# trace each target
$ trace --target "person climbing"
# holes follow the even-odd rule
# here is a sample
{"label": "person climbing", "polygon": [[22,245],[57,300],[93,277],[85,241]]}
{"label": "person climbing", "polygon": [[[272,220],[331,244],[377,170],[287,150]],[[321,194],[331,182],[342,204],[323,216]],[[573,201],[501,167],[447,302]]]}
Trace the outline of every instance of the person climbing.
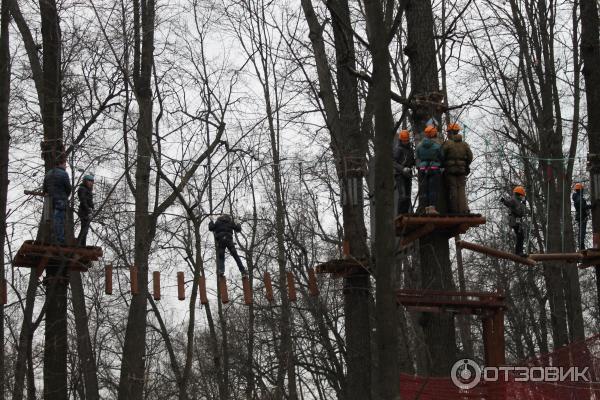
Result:
{"label": "person climbing", "polygon": [[523,186],[516,186],[513,191],[513,195],[510,199],[501,198],[500,200],[505,206],[509,208],[510,213],[509,220],[509,225],[514,231],[516,236],[515,249],[515,254],[521,257],[526,257],[527,255],[523,250],[525,234],[524,218],[527,212],[525,200],[526,193]]}
{"label": "person climbing", "polygon": [[430,214],[439,214],[436,208],[438,195],[441,183],[441,168],[444,157],[442,147],[435,139],[438,133],[437,128],[433,125],[428,125],[424,130],[425,137],[419,144],[416,149],[416,153],[419,183],[419,208],[424,209],[425,213]]}
{"label": "person climbing", "polygon": [[409,212],[411,207],[412,172],[415,162],[413,150],[410,143],[410,135],[408,130],[401,130],[399,134],[399,143],[394,152],[394,172],[396,184],[396,188],[398,192],[397,214],[405,214]]}
{"label": "person climbing", "polygon": [[69,176],[66,170],[66,157],[62,154],[58,159],[54,168],[50,169],[45,175],[43,185],[43,192],[50,196],[52,214],[52,227],[55,239],[60,244],[65,244],[65,218],[68,199],[72,189]]}
{"label": "person climbing", "polygon": [[589,216],[589,210],[593,207],[588,204],[584,196],[584,187],[582,183],[576,183],[574,187],[574,191],[572,195],[572,199],[575,209],[575,218],[577,222],[578,226],[578,243],[580,251],[585,249],[585,240],[587,228],[587,223]]}
{"label": "person climbing", "polygon": [[81,246],[85,246],[90,225],[91,217],[91,213],[94,208],[93,197],[94,176],[89,174],[84,176],[82,182],[79,187],[77,192],[79,200],[79,206],[78,213],[81,223],[81,228],[77,243]]}
{"label": "person climbing", "polygon": [[247,273],[237,252],[233,240],[233,231],[241,232],[241,226],[235,223],[230,215],[224,214],[217,218],[216,222],[210,221],[209,226],[210,231],[214,232],[215,242],[216,240],[217,262],[217,272],[220,277],[224,276],[225,270],[225,249],[227,248],[237,264],[237,265],[243,277],[247,276]]}
{"label": "person climbing", "polygon": [[444,157],[444,178],[448,192],[448,212],[454,214],[470,214],[466,193],[466,178],[470,171],[470,165],[473,159],[473,155],[469,145],[463,141],[462,135],[459,134],[460,127],[457,123],[448,124],[447,131],[448,139],[442,146],[442,150]]}

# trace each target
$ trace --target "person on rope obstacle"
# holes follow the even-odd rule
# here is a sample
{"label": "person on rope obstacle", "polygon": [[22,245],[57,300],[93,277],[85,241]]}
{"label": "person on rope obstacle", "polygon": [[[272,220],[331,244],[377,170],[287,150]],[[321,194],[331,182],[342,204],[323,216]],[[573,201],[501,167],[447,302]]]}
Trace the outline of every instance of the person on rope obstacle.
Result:
{"label": "person on rope obstacle", "polygon": [[441,184],[441,169],[444,158],[443,151],[440,143],[436,139],[438,131],[434,125],[428,125],[424,131],[425,137],[419,144],[416,149],[416,153],[419,183],[419,208],[424,209],[426,214],[438,214],[436,207]]}
{"label": "person on rope obstacle", "polygon": [[84,176],[77,192],[79,200],[79,206],[78,213],[81,223],[81,228],[78,239],[78,244],[81,246],[86,246],[86,242],[91,220],[91,214],[94,208],[93,195],[94,176],[89,174]]}
{"label": "person on rope obstacle", "polygon": [[410,212],[411,204],[412,173],[412,169],[415,165],[414,153],[410,143],[410,135],[408,130],[401,130],[399,133],[399,143],[394,152],[394,174],[398,193],[397,214],[405,214]]}
{"label": "person on rope obstacle", "polygon": [[574,187],[574,191],[572,195],[572,199],[575,209],[575,218],[577,222],[578,226],[578,243],[580,251],[586,249],[585,242],[587,227],[587,223],[589,216],[589,211],[592,207],[587,201],[584,196],[584,187],[582,183],[576,183]]}
{"label": "person on rope obstacle", "polygon": [[513,191],[513,195],[510,199],[501,198],[500,200],[505,206],[509,208],[510,213],[509,218],[509,225],[514,231],[516,236],[515,249],[515,254],[521,257],[526,257],[527,255],[523,250],[525,235],[525,231],[524,218],[527,213],[525,198],[526,194],[525,190],[523,186],[516,186]]}
{"label": "person on rope obstacle", "polygon": [[444,156],[444,177],[448,191],[448,212],[454,214],[470,214],[466,193],[466,178],[470,171],[470,165],[473,160],[473,155],[469,145],[463,141],[463,137],[459,133],[460,127],[456,122],[448,125],[447,130],[448,140],[443,144],[442,149]]}
{"label": "person on rope obstacle", "polygon": [[247,273],[237,252],[233,240],[233,232],[241,232],[241,226],[233,221],[230,215],[224,214],[217,218],[216,222],[210,221],[209,226],[209,230],[213,232],[215,237],[217,257],[217,270],[219,277],[223,277],[225,272],[225,249],[228,249],[236,262],[239,269],[243,277],[247,276]]}
{"label": "person on rope obstacle", "polygon": [[43,185],[43,192],[50,196],[52,215],[52,227],[55,239],[60,244],[65,244],[65,218],[68,199],[72,189],[69,176],[66,170],[67,163],[65,155],[60,155],[54,168],[50,169],[45,175]]}

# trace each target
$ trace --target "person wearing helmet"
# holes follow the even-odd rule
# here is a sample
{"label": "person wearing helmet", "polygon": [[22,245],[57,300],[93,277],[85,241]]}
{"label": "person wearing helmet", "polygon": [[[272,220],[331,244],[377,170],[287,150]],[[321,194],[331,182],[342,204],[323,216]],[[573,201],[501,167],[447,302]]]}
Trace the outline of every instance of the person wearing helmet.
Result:
{"label": "person wearing helmet", "polygon": [[513,195],[510,199],[501,198],[501,202],[508,208],[510,213],[509,218],[509,225],[514,231],[516,236],[515,247],[515,254],[521,257],[526,257],[527,255],[523,250],[525,234],[524,218],[527,212],[525,198],[526,193],[523,186],[516,186],[513,191]]}
{"label": "person wearing helmet", "polygon": [[463,141],[462,135],[458,134],[460,127],[456,124],[450,124],[447,129],[448,139],[442,146],[442,150],[444,155],[444,178],[448,191],[448,212],[455,214],[469,214],[466,192],[466,178],[470,171],[470,165],[473,159],[473,155],[469,145]]}
{"label": "person wearing helmet", "polygon": [[408,130],[402,130],[399,134],[399,142],[394,151],[394,172],[396,184],[396,188],[398,192],[397,214],[405,214],[410,211],[411,201],[412,175],[412,169],[415,164],[414,154],[410,142],[410,135]]}
{"label": "person wearing helmet", "polygon": [[233,240],[233,232],[241,232],[241,226],[233,221],[230,215],[224,214],[217,218],[216,222],[210,221],[209,226],[209,230],[213,232],[215,237],[217,257],[217,271],[219,276],[224,276],[225,270],[225,249],[228,249],[231,255],[234,259],[243,277],[247,275],[246,271],[236,250]]}
{"label": "person wearing helmet", "polygon": [[61,155],[58,159],[54,168],[50,169],[44,177],[43,186],[43,192],[47,194],[50,198],[51,204],[52,226],[55,239],[60,244],[65,244],[65,218],[68,199],[72,189],[69,176],[66,170],[67,163],[66,156]]}
{"label": "person wearing helmet", "polygon": [[79,187],[77,193],[79,201],[78,215],[81,223],[81,228],[78,239],[78,244],[85,247],[91,220],[91,213],[94,209],[93,194],[94,176],[89,174],[83,177],[82,182]]}
{"label": "person wearing helmet", "polygon": [[578,225],[578,243],[580,251],[585,249],[585,240],[587,228],[587,223],[589,216],[589,211],[592,207],[588,203],[584,196],[584,187],[582,183],[576,183],[574,189],[572,196],[572,200],[575,208],[575,218]]}
{"label": "person wearing helmet", "polygon": [[417,145],[416,153],[419,183],[419,207],[424,210],[426,214],[439,214],[436,208],[438,195],[441,183],[441,168],[444,157],[442,148],[436,139],[438,131],[434,125],[428,125],[424,130],[425,138]]}

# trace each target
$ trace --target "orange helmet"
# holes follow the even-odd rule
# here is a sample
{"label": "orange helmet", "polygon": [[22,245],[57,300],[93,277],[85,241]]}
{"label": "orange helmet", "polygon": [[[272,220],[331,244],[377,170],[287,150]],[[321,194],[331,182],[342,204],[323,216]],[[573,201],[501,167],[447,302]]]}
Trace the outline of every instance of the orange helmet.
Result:
{"label": "orange helmet", "polygon": [[437,128],[433,125],[427,125],[427,126],[424,131],[426,137],[431,138],[436,137],[438,132]]}
{"label": "orange helmet", "polygon": [[449,123],[446,130],[448,132],[452,131],[456,131],[456,132],[460,131],[461,128],[459,124],[455,123]]}
{"label": "orange helmet", "polygon": [[577,190],[582,190],[584,187],[582,183],[576,183],[574,187],[574,190],[579,191]]}
{"label": "orange helmet", "polygon": [[518,194],[522,196],[525,196],[526,194],[525,188],[522,186],[516,186],[513,191],[513,193]]}
{"label": "orange helmet", "polygon": [[401,130],[399,133],[399,138],[401,142],[406,143],[410,140],[410,134],[408,130]]}

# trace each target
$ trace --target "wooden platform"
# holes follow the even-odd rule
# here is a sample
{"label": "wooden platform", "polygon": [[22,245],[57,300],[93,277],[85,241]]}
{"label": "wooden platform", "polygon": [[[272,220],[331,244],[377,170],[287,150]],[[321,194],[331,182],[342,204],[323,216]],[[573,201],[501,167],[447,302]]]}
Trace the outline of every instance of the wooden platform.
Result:
{"label": "wooden platform", "polygon": [[318,265],[316,267],[316,273],[326,273],[331,274],[335,277],[344,277],[351,274],[360,273],[368,273],[368,270],[364,267],[369,265],[367,261],[360,263],[359,261],[351,259],[334,259]]}
{"label": "wooden platform", "polygon": [[46,268],[58,268],[63,266],[70,270],[85,272],[88,270],[90,262],[98,260],[103,254],[101,247],[92,246],[82,247],[67,246],[43,244],[35,241],[25,241],[17,253],[13,260],[13,265],[20,267],[33,268],[37,270],[37,274],[39,277]]}
{"label": "wooden platform", "polygon": [[478,226],[486,223],[486,218],[478,214],[454,215],[447,215],[441,214],[437,215],[427,214],[401,214],[395,219],[396,235],[402,237],[401,245],[405,246],[434,231],[446,234],[450,237],[466,233],[469,228]]}
{"label": "wooden platform", "polygon": [[410,310],[416,311],[437,313],[446,312],[458,314],[487,315],[506,308],[503,295],[496,293],[470,292],[458,292],[412,289],[401,289],[396,291],[398,304],[402,304]]}

